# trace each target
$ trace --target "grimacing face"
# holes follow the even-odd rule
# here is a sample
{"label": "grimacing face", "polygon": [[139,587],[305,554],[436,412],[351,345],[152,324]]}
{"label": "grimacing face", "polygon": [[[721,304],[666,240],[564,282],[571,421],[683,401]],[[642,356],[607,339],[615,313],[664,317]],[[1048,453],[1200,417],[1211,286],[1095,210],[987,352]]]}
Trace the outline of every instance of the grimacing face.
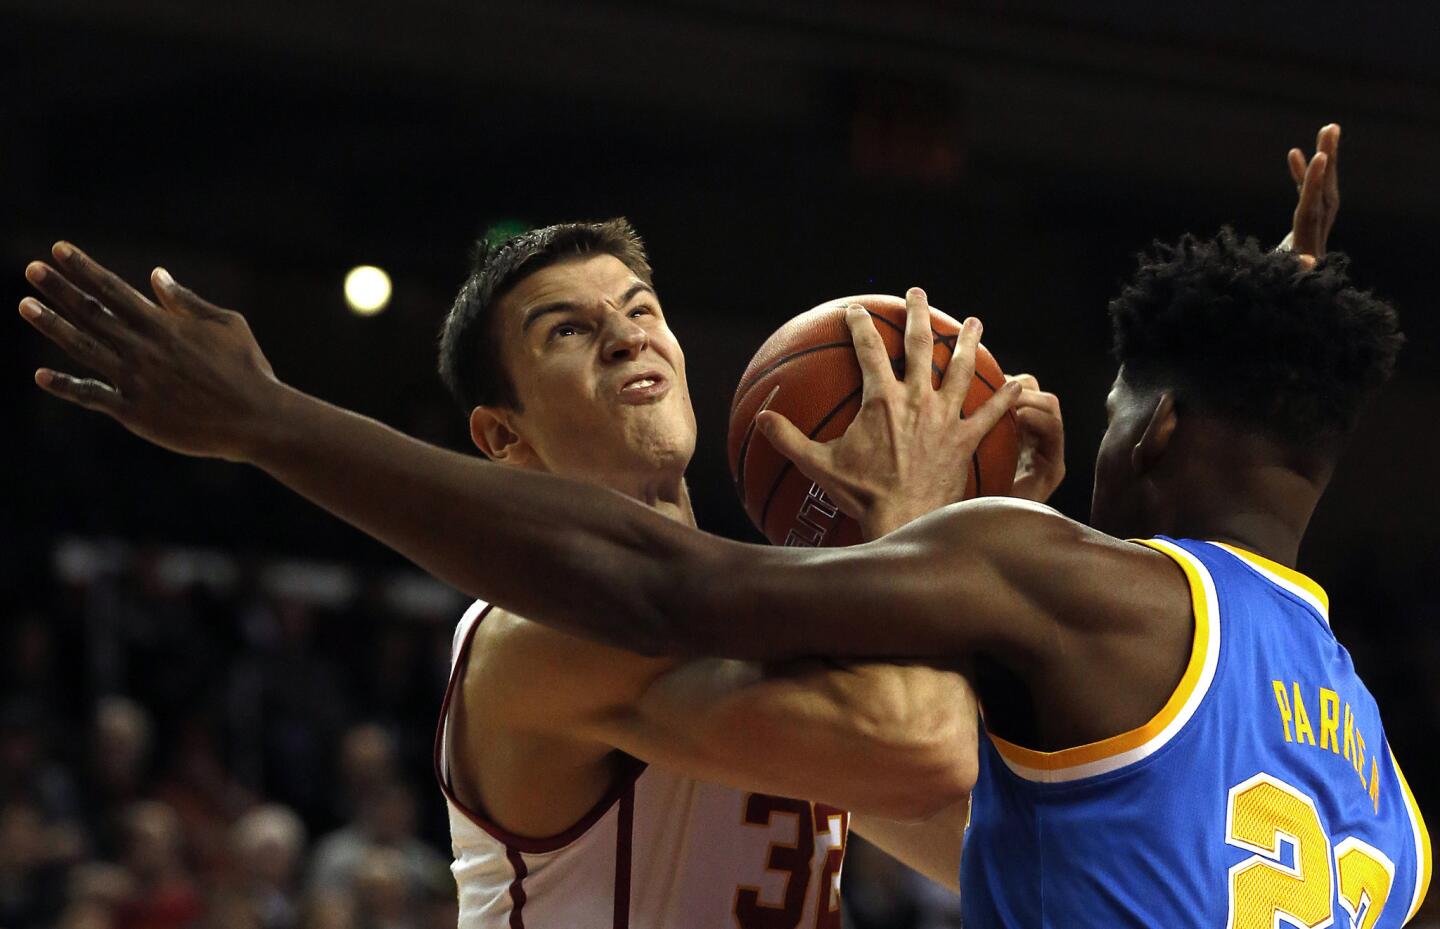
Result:
{"label": "grimacing face", "polygon": [[1126,382],[1123,369],[1118,373],[1106,400],[1107,428],[1100,444],[1096,460],[1090,523],[1092,527],[1117,538],[1139,538],[1153,535],[1139,472],[1132,453],[1145,432],[1155,408],[1156,397],[1153,391],[1138,390]]}
{"label": "grimacing face", "polygon": [[524,445],[512,462],[560,475],[591,480],[684,471],[695,449],[696,424],[688,389],[683,351],[665,321],[658,296],[616,257],[600,253],[557,262],[526,277],[502,297],[496,308],[502,360],[516,388],[521,410],[508,412],[510,426]]}

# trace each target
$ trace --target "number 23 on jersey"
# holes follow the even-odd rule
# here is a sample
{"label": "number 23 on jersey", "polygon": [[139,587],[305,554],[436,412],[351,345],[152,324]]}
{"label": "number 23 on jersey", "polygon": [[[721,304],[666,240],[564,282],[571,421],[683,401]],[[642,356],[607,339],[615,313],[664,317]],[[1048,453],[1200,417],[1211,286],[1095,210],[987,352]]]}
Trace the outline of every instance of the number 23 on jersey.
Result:
{"label": "number 23 on jersey", "polygon": [[[1226,929],[1274,929],[1282,922],[1309,929],[1331,925],[1337,884],[1340,902],[1355,929],[1373,929],[1387,903],[1395,876],[1395,864],[1383,852],[1354,837],[1347,837],[1332,846],[1313,799],[1296,788],[1268,774],[1259,773],[1229,790],[1226,821],[1227,843],[1255,853],[1229,870],[1229,916]],[[1290,855],[1283,854],[1282,844],[1290,844]]]}

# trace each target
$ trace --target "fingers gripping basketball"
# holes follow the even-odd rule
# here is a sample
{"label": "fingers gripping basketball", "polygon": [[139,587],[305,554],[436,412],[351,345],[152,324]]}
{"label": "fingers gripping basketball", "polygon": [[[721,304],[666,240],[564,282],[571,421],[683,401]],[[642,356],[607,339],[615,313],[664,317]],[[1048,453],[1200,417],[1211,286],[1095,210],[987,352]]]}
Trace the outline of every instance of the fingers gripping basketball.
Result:
{"label": "fingers gripping basketball", "polygon": [[[742,377],[731,407],[728,449],[731,468],[743,505],[755,525],[776,545],[846,545],[861,541],[859,526],[844,513],[754,426],[756,414],[763,406],[782,415],[807,437],[824,443],[843,434],[861,407],[863,388],[860,356],[870,364],[886,364],[903,379],[907,357],[924,357],[922,341],[912,332],[908,353],[905,336],[905,300],[893,296],[868,295],[831,301],[790,320],[764,343]],[[1007,493],[1013,480],[1018,443],[1014,414],[1008,411],[986,436],[968,462],[955,462],[967,470],[967,497]],[[938,389],[961,331],[958,321],[932,308],[929,357],[932,385]],[[1004,383],[1004,377],[992,356],[981,346],[976,350],[975,370],[963,403],[964,416],[974,415]],[[844,306],[859,302],[873,319],[876,346],[864,343],[864,324],[855,328],[862,338],[857,344],[847,323]]]}

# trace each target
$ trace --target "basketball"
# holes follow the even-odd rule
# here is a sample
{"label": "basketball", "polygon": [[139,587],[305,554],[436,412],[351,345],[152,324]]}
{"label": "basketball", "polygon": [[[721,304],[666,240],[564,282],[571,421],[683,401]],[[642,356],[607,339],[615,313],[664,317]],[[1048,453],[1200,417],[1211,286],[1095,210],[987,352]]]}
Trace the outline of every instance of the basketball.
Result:
{"label": "basketball", "polygon": [[[857,302],[867,309],[883,340],[897,377],[904,377],[904,333],[906,310],[904,298],[887,295],[863,295],[830,300],[788,321],[764,342],[745,370],[731,404],[728,437],[729,466],[740,498],[750,520],[773,544],[795,546],[844,546],[862,541],[859,523],[838,510],[835,504],[754,428],[755,416],[776,386],[780,386],[768,408],[785,416],[811,439],[824,442],[840,437],[859,411],[862,395],[862,376],[843,308]],[[955,464],[968,469],[966,498],[1010,492],[1018,457],[1018,429],[1013,409],[984,438],[970,461]],[[972,414],[1006,382],[994,357],[982,345],[977,348],[974,378],[963,403],[964,416]],[[931,381],[938,388],[962,324],[932,307],[933,356]]]}

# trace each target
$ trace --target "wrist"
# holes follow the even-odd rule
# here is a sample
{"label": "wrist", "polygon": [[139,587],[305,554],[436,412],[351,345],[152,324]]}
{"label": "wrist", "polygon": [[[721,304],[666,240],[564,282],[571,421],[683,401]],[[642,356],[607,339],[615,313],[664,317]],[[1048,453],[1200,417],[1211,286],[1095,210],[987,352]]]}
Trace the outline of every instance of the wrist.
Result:
{"label": "wrist", "polygon": [[307,401],[313,402],[313,398],[277,380],[270,380],[258,394],[250,415],[240,424],[235,442],[236,447],[235,460],[269,471],[271,464],[284,455],[296,437],[304,433],[302,422]]}

